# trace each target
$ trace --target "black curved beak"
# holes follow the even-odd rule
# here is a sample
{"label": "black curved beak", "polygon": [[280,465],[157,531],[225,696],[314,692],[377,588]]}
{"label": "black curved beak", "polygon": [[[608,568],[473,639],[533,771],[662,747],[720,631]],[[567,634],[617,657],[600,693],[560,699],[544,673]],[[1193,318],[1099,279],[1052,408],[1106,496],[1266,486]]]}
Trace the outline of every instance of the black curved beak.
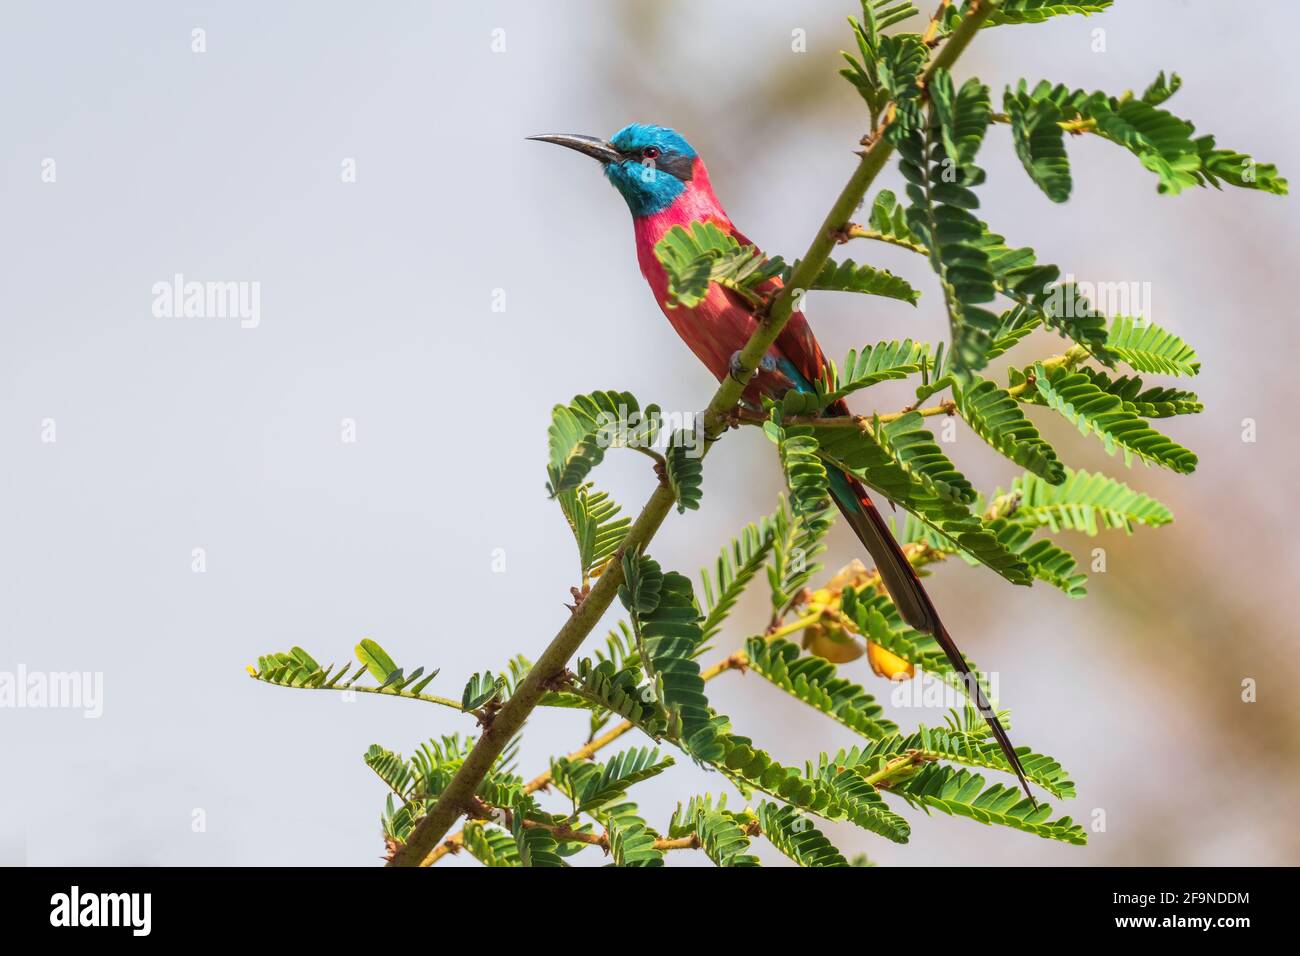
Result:
{"label": "black curved beak", "polygon": [[544,134],[527,137],[527,139],[545,142],[563,146],[584,154],[606,165],[620,162],[625,158],[610,143],[596,137],[573,134]]}

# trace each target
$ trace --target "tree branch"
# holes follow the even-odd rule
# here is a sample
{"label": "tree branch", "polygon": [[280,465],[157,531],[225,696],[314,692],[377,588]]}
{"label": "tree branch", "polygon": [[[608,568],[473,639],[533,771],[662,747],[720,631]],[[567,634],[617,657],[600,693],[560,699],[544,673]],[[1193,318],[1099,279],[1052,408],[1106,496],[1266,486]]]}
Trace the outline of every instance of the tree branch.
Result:
{"label": "tree branch", "polygon": [[[624,720],[609,730],[568,754],[565,759],[573,761],[590,759],[599,751],[636,727],[632,722]],[[743,651],[737,651],[701,672],[702,680],[709,681],[729,670],[741,670],[749,663]],[[425,861],[425,865],[431,864],[449,853],[457,853],[463,844],[464,834],[462,829],[438,846]],[[522,789],[526,794],[548,787],[552,779],[552,772],[547,770],[526,783]]]}

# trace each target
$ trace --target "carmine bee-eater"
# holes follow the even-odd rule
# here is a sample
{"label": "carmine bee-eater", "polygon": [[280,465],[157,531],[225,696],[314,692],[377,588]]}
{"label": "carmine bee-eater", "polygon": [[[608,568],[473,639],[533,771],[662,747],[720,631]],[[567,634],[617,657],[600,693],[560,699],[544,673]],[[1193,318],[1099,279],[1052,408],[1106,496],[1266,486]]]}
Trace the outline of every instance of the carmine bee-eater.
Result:
{"label": "carmine bee-eater", "polygon": [[[669,305],[667,274],[654,253],[655,246],[674,225],[688,228],[695,222],[710,222],[745,246],[753,245],[732,223],[715,196],[703,160],[680,134],[666,127],[632,124],[619,131],[608,141],[583,135],[557,134],[530,137],[570,148],[599,161],[606,176],[625,199],[632,215],[639,266],[660,306],[677,333],[719,381],[734,371],[733,362],[759,324],[752,305],[722,285],[711,284],[705,298],[693,308]],[[861,483],[854,476],[828,465],[831,493],[834,501],[875,562],[883,582],[903,618],[912,628],[934,635],[954,669],[960,673],[1026,793],[1030,793],[1023,769],[1007,734],[976,681],[965,658],[945,628],[926,590]],[[803,313],[795,311],[745,391],[744,400],[759,407],[763,396],[778,398],[789,390],[811,391],[824,373],[827,361]],[[827,415],[849,415],[843,399],[827,408]],[[772,291],[781,280],[773,278],[766,291]]]}

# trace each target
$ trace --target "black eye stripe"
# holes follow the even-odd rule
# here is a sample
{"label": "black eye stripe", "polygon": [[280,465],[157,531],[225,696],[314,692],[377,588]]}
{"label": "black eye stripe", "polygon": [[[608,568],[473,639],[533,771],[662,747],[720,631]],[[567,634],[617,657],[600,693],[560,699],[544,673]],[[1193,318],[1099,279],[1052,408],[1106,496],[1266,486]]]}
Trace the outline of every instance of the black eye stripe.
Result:
{"label": "black eye stripe", "polygon": [[655,168],[665,172],[684,182],[689,181],[693,178],[693,157],[671,152],[665,152],[661,151],[659,156],[651,158],[643,157],[644,148],[659,148],[657,147],[643,147],[633,150],[620,150],[622,156],[627,160],[639,163],[651,163]]}
{"label": "black eye stripe", "polygon": [[669,173],[684,182],[693,179],[693,158],[679,154],[662,154],[655,162],[657,167]]}

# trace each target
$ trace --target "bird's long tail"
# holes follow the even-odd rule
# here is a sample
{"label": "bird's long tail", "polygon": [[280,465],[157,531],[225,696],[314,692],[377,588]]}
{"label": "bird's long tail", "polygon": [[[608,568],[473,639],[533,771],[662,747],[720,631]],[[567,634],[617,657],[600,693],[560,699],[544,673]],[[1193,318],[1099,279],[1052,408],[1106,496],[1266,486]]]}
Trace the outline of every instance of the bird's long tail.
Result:
{"label": "bird's long tail", "polygon": [[832,496],[843,515],[873,559],[882,581],[906,623],[917,630],[931,634],[942,648],[952,666],[962,677],[976,705],[1029,798],[1033,800],[1023,768],[1010,739],[960,650],[947,631],[917,574],[861,483],[841,470],[828,466]]}

